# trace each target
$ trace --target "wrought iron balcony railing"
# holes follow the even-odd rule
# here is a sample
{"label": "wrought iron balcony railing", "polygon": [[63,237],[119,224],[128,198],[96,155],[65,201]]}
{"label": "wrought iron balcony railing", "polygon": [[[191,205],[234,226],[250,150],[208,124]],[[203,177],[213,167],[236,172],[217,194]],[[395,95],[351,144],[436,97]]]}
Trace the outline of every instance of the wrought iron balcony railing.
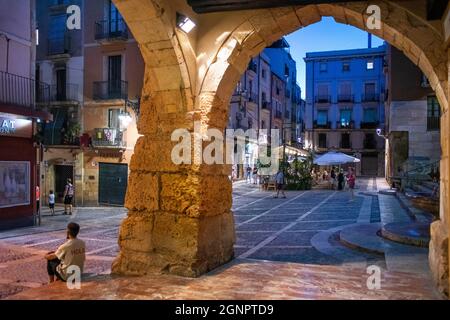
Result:
{"label": "wrought iron balcony railing", "polygon": [[49,85],[44,83],[38,82],[32,79],[8,73],[0,71],[0,102],[11,105],[25,107],[35,109],[37,104],[42,105],[43,107],[47,106],[49,102],[50,90]]}
{"label": "wrought iron balcony railing", "polygon": [[50,56],[54,55],[69,54],[71,49],[71,40],[70,36],[66,34],[65,36],[59,37],[49,38],[48,41],[48,55]]}
{"label": "wrought iron balcony railing", "polygon": [[50,99],[51,102],[74,102],[79,101],[79,89],[78,85],[74,84],[67,84],[62,86],[58,85],[51,85],[50,90],[51,94]]}
{"label": "wrought iron balcony railing", "polygon": [[114,128],[96,128],[94,131],[94,135],[92,138],[92,146],[95,148],[126,148],[126,143],[124,140],[123,130],[122,132],[120,129]]}
{"label": "wrought iron balcony railing", "polygon": [[101,100],[120,99],[124,99],[124,100],[128,99],[128,82],[119,80],[113,81],[101,81],[93,83],[93,96],[94,100]]}
{"label": "wrought iron balcony railing", "polygon": [[319,123],[316,121],[318,120],[314,121],[314,128],[317,129],[331,129],[331,122],[329,121],[325,123]]}
{"label": "wrought iron balcony railing", "polygon": [[331,96],[329,95],[317,95],[315,101],[317,103],[331,103]]}
{"label": "wrought iron balcony railing", "polygon": [[354,121],[352,120],[348,122],[341,121],[337,121],[337,125],[336,128],[339,129],[353,129],[354,127]]}
{"label": "wrought iron balcony railing", "polygon": [[354,96],[349,94],[341,94],[339,95],[338,96],[338,102],[350,103],[354,102]]}
{"label": "wrought iron balcony railing", "polygon": [[128,29],[126,24],[123,19],[118,19],[116,20],[109,20],[97,21],[95,24],[95,40],[128,40]]}
{"label": "wrought iron balcony railing", "polygon": [[376,129],[379,125],[379,121],[375,121],[371,122],[361,122],[360,124],[360,128],[363,129]]}
{"label": "wrought iron balcony railing", "polygon": [[362,102],[379,102],[380,100],[380,96],[378,94],[372,93],[367,93],[362,95]]}

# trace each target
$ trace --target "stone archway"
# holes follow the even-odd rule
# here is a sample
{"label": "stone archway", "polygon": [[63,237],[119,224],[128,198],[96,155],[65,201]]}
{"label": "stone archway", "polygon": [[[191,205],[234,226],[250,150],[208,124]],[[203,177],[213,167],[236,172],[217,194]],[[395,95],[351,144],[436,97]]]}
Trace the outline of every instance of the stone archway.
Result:
{"label": "stone archway", "polygon": [[[119,241],[121,252],[113,266],[113,273],[143,275],[155,271],[191,276],[197,276],[233,258],[234,226],[231,210],[231,184],[227,176],[230,168],[225,165],[206,166],[196,165],[175,166],[170,157],[173,144],[169,136],[175,128],[185,128],[192,132],[195,120],[200,121],[203,130],[209,127],[224,129],[227,123],[228,103],[235,85],[252,57],[282,36],[318,21],[324,16],[334,17],[338,21],[365,30],[366,9],[369,4],[378,4],[382,11],[382,29],[369,31],[386,40],[401,50],[425,72],[442,105],[441,221],[433,225],[433,246],[438,250],[433,254],[438,260],[450,223],[448,218],[450,194],[448,175],[449,147],[446,138],[449,133],[448,98],[448,58],[441,27],[424,20],[424,6],[405,7],[398,1],[365,1],[348,3],[313,5],[196,16],[184,1],[150,0],[114,0],[140,45],[146,65],[142,112],[139,127],[141,135],[132,160],[130,181],[126,202],[129,213],[121,228]],[[188,12],[197,23],[197,31],[188,36],[175,28],[175,11]]]}
{"label": "stone archway", "polygon": [[[430,264],[436,283],[443,287],[442,279],[448,278],[448,253],[449,207],[450,191],[448,177],[449,150],[447,141],[449,126],[448,97],[449,93],[447,52],[445,51],[443,32],[422,18],[420,11],[412,12],[391,1],[362,1],[339,4],[327,4],[259,10],[250,14],[246,12],[242,14],[241,20],[214,51],[214,63],[210,64],[199,89],[199,96],[215,96],[206,118],[211,119],[210,125],[215,127],[224,125],[228,108],[228,101],[237,83],[246,69],[251,58],[260,53],[264,48],[285,35],[319,21],[326,16],[332,17],[338,22],[354,26],[378,36],[404,52],[407,57],[420,68],[429,79],[432,87],[435,91],[442,108],[441,131],[442,158],[441,163],[441,201],[440,220],[432,224],[432,238],[430,249]],[[381,30],[368,30],[366,26],[367,17],[366,10],[368,6],[375,4],[381,8]],[[223,121],[216,121],[218,116]]]}

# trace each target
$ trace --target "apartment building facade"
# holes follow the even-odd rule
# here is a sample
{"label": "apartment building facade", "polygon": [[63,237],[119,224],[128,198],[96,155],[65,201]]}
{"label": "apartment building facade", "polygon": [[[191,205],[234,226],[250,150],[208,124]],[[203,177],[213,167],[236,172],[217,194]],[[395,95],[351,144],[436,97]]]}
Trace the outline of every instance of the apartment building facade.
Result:
{"label": "apartment building facade", "polygon": [[139,111],[139,98],[142,88],[144,65],[138,46],[116,7],[110,0],[92,1],[69,2],[80,6],[83,18],[81,30],[68,30],[63,20],[69,1],[42,1],[38,16],[40,33],[42,41],[39,47],[38,73],[52,84],[55,99],[52,103],[55,121],[45,124],[42,129],[43,143],[46,149],[43,170],[47,174],[43,176],[46,194],[51,190],[55,191],[58,200],[62,202],[62,194],[65,182],[69,177],[74,181],[76,205],[85,206],[110,205],[123,205],[128,181],[129,164],[138,136],[136,124]]}
{"label": "apartment building facade", "polygon": [[415,65],[400,51],[389,45],[387,51],[388,72],[386,74],[386,80],[388,93],[385,105],[386,111],[386,135],[387,139],[386,152],[386,176],[389,180],[393,177],[425,165],[423,172],[428,172],[433,169],[437,170],[441,156],[440,143],[440,107],[434,92],[429,83],[419,68]]}
{"label": "apartment building facade", "polygon": [[[53,121],[43,122],[39,126],[39,138],[44,148],[44,154],[41,169],[41,183],[42,194],[47,196],[52,189],[58,202],[63,202],[63,195],[66,182],[68,178],[72,179],[77,190],[83,189],[82,180],[73,178],[82,175],[82,168],[81,164],[82,152],[79,138],[83,129],[82,115],[84,98],[83,93],[84,62],[83,49],[83,30],[67,30],[67,8],[69,1],[58,0],[36,1],[37,30],[40,40],[37,46],[36,67],[36,78],[50,85],[50,104],[49,111],[53,117]],[[83,0],[74,0],[69,2],[83,9]]]}
{"label": "apartment building facade", "polygon": [[384,107],[385,77],[384,72],[385,64],[386,46],[375,48],[323,52],[307,53],[305,60],[306,64],[306,99],[305,122],[305,145],[319,154],[332,150],[337,150],[362,159],[356,166],[357,175],[384,176],[384,158],[385,140],[377,134],[377,129],[384,129],[385,116]]}
{"label": "apartment building facade", "polygon": [[[258,139],[247,141],[245,150],[235,150],[234,165],[234,174],[236,178],[244,178],[245,170],[248,166],[253,167],[257,164],[258,151],[261,144],[267,144],[271,142],[270,129],[279,129],[279,146],[284,144],[288,146],[287,154],[297,154],[302,153],[297,142],[301,136],[301,90],[296,81],[296,67],[295,62],[286,50],[289,46],[286,40],[282,39],[270,48],[266,48],[263,52],[251,60],[247,69],[241,78],[230,101],[230,107],[228,129],[254,129],[258,134]],[[291,79],[283,75],[287,66],[292,69]],[[239,152],[243,152],[243,164],[237,159],[242,156]],[[290,92],[289,97],[286,92]],[[268,131],[259,130],[264,129]]]}
{"label": "apartment building facade", "polygon": [[36,124],[40,121],[51,120],[50,115],[44,110],[47,106],[49,90],[48,85],[36,81],[34,77],[36,48],[35,19],[35,0],[16,1],[0,0],[0,65],[0,208],[0,229],[7,229],[34,225],[37,210],[36,199],[36,189],[39,185],[39,169],[41,157],[41,151],[36,141]]}

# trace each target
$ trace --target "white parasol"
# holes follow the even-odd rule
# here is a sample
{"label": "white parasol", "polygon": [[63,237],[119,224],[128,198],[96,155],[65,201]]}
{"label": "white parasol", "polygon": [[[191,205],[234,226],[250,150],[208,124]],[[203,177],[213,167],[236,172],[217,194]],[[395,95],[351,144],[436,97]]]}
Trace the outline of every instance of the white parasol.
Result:
{"label": "white parasol", "polygon": [[350,156],[340,152],[331,151],[321,156],[320,156],[314,160],[314,164],[322,166],[326,166],[339,165],[350,163],[359,163],[360,159]]}

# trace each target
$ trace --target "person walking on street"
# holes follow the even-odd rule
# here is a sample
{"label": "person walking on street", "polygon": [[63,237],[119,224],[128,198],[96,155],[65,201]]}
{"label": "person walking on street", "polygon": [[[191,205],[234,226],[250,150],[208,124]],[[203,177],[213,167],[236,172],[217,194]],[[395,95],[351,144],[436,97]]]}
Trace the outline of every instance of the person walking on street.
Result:
{"label": "person walking on street", "polygon": [[38,186],[36,186],[36,194],[35,192],[36,198],[36,211],[39,215],[40,212],[40,187]]}
{"label": "person walking on street", "polygon": [[247,166],[246,171],[246,179],[247,183],[251,183],[252,168],[249,166]]}
{"label": "person walking on street", "polygon": [[69,211],[69,215],[72,215],[73,200],[74,192],[74,187],[72,184],[72,183],[71,179],[67,179],[67,184],[66,184],[63,197],[64,197],[64,207],[65,205],[64,211],[64,215],[67,215]]}
{"label": "person walking on street", "polygon": [[55,213],[55,195],[53,191],[54,190],[50,190],[49,196],[48,199],[49,208],[51,212],[52,217]]}
{"label": "person walking on street", "polygon": [[338,190],[343,190],[344,186],[345,180],[343,169],[341,169],[338,175]]}
{"label": "person walking on street", "polygon": [[255,166],[254,165],[253,172],[253,184],[255,184],[255,186],[258,182],[258,168]]}
{"label": "person walking on street", "polygon": [[353,201],[354,199],[354,190],[356,182],[356,178],[352,168],[350,168],[347,177],[347,181],[350,193],[350,201]]}
{"label": "person walking on street", "polygon": [[335,168],[332,168],[330,173],[331,183],[331,189],[334,190],[335,190],[336,186],[336,175]]}
{"label": "person walking on street", "polygon": [[281,191],[283,197],[281,198],[286,198],[286,196],[284,192],[284,181],[285,179],[283,171],[280,169],[279,169],[276,175],[275,180],[276,180],[277,192],[276,196],[273,198],[278,198]]}

